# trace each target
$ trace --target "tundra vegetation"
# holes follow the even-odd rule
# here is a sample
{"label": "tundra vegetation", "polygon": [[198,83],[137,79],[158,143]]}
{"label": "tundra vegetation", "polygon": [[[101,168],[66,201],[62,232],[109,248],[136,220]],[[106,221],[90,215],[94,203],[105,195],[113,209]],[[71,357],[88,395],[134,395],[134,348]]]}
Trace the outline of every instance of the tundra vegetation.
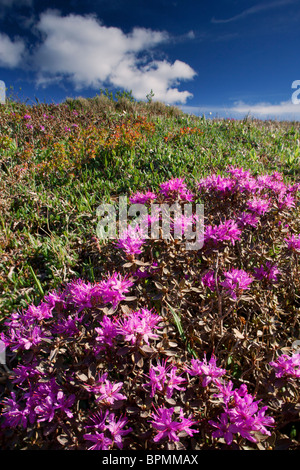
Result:
{"label": "tundra vegetation", "polygon": [[[0,382],[1,410],[0,444],[2,449],[189,450],[220,449],[299,450],[299,411],[300,344],[299,337],[300,279],[300,235],[299,202],[300,125],[296,122],[259,121],[249,117],[242,120],[197,118],[155,101],[137,102],[127,93],[112,95],[103,92],[92,99],[70,98],[61,104],[25,104],[10,99],[0,110],[0,239],[1,341],[6,351]],[[97,237],[97,208],[103,203],[116,204],[120,196],[126,196],[129,204],[143,204],[149,212],[147,221],[152,222],[151,204],[178,204],[182,211],[181,216],[171,218],[171,229],[182,227],[182,237],[150,237],[131,219],[131,229],[115,239]],[[185,229],[197,227],[196,215],[184,215],[185,204],[204,204],[203,245],[193,250],[186,250]]]}

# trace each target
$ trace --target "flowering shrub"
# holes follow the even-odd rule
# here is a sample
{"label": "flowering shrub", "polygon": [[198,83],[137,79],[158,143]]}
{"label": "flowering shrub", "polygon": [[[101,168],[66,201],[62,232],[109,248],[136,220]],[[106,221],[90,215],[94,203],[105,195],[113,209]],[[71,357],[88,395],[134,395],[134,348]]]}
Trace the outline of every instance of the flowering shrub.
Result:
{"label": "flowering shrub", "polygon": [[[8,369],[6,397],[2,401],[1,448],[80,449],[104,450],[111,449],[192,449],[295,448],[300,447],[293,438],[286,438],[286,428],[299,421],[298,387],[300,356],[292,347],[299,334],[299,249],[298,184],[286,185],[279,173],[255,177],[241,168],[228,167],[228,176],[211,175],[198,182],[195,190],[189,190],[183,179],[173,179],[162,183],[156,192],[130,194],[130,202],[155,203],[177,203],[203,202],[205,209],[204,242],[202,249],[185,250],[185,238],[151,239],[137,226],[127,230],[119,240],[100,246],[110,273],[93,283],[78,279],[68,283],[58,291],[49,292],[39,305],[31,305],[7,318],[1,338],[7,348]],[[173,218],[173,228],[179,222]]]}

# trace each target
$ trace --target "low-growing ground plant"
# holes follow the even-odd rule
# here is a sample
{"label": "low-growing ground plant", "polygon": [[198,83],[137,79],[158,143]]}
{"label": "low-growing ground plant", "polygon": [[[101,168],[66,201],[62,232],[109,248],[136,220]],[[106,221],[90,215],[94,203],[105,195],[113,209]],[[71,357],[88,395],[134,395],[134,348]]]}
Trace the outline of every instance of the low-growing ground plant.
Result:
{"label": "low-growing ground plant", "polygon": [[[182,210],[181,215],[172,218],[170,237],[153,237],[136,220],[113,240],[94,239],[90,247],[102,262],[102,276],[92,281],[74,279],[47,293],[38,304],[31,304],[7,317],[1,338],[7,349],[6,377],[1,420],[1,447],[11,449],[173,450],[234,449],[299,449],[299,380],[300,376],[299,329],[300,286],[299,269],[300,242],[299,183],[286,183],[280,172],[256,175],[240,167],[229,165],[224,176],[212,173],[195,181],[193,187],[187,185],[183,178],[173,178],[163,181],[155,188],[132,192],[127,200],[131,204],[142,204],[148,208],[147,222],[153,224],[152,203],[171,205],[177,203]],[[193,250],[186,250],[185,228],[197,228],[196,214],[186,217],[183,209],[186,204],[204,204],[203,245]],[[178,227],[182,228],[181,237],[175,237]]]}

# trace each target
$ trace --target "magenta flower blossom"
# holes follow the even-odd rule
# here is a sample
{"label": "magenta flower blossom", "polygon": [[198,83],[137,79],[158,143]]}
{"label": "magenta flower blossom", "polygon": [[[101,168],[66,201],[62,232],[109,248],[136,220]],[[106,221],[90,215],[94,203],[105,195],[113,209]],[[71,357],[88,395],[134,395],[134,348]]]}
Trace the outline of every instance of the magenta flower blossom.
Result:
{"label": "magenta flower blossom", "polygon": [[286,242],[287,246],[288,249],[296,253],[300,253],[300,233],[299,235],[295,235],[293,234],[283,240]]}
{"label": "magenta flower blossom", "polygon": [[208,420],[209,424],[215,428],[217,430],[212,432],[212,437],[217,439],[220,438],[224,438],[225,441],[228,446],[232,443],[236,429],[235,425],[231,423],[228,416],[226,412],[223,412],[218,419],[218,421]]}
{"label": "magenta flower blossom", "polygon": [[238,181],[238,186],[240,193],[246,193],[246,195],[254,195],[258,193],[259,193],[260,189],[255,178],[251,177],[243,179],[242,179]]}
{"label": "magenta flower blossom", "polygon": [[25,429],[27,426],[27,419],[28,411],[20,406],[20,405],[17,401],[15,392],[11,391],[11,398],[5,397],[2,402],[3,407],[2,412],[2,416],[4,419],[3,427],[9,427],[14,428],[18,426],[23,426]]}
{"label": "magenta flower blossom", "polygon": [[46,421],[50,422],[53,421],[57,413],[65,420],[65,415],[69,418],[73,418],[73,414],[70,409],[73,405],[75,401],[75,395],[72,394],[67,396],[64,393],[58,386],[55,381],[55,379],[52,379],[47,382],[30,382],[30,387],[28,392],[24,393],[23,398],[26,403],[21,409],[20,405],[16,402],[14,392],[11,393],[11,398],[6,400],[5,403],[4,415],[5,419],[4,426],[10,426],[14,422],[15,426],[22,425],[26,428],[28,421],[32,425],[35,421],[40,422]]}
{"label": "magenta flower blossom", "polygon": [[300,378],[300,353],[296,353],[291,356],[284,354],[278,357],[277,360],[270,362],[270,364],[275,370],[275,374],[277,378]]}
{"label": "magenta flower blossom", "polygon": [[89,282],[85,282],[81,279],[77,279],[77,280],[70,282],[67,286],[65,290],[66,301],[70,304],[73,304],[77,309],[77,313],[79,313],[86,308],[92,308],[93,304],[92,300],[96,293],[97,288],[93,284]]}
{"label": "magenta flower blossom", "polygon": [[69,408],[74,404],[75,400],[75,395],[71,395],[67,398],[61,390],[54,394],[53,389],[49,395],[44,396],[44,394],[39,395],[39,389],[35,393],[35,397],[34,399],[38,404],[35,406],[34,411],[37,417],[37,422],[41,422],[46,421],[51,422],[54,417],[56,412],[65,413],[68,418],[72,418],[73,414]]}
{"label": "magenta flower blossom", "polygon": [[28,350],[33,347],[40,345],[41,342],[50,338],[51,336],[50,332],[41,325],[37,324],[38,320],[29,313],[25,312],[13,314],[10,319],[5,322],[8,327],[7,334],[1,333],[0,336],[6,347],[10,347],[13,350]]}
{"label": "magenta flower blossom", "polygon": [[31,119],[31,115],[27,114],[26,113],[23,117],[24,120],[30,120]]}
{"label": "magenta flower blossom", "polygon": [[161,407],[156,410],[156,413],[153,412],[151,416],[152,416],[153,420],[151,422],[153,427],[157,432],[157,433],[153,440],[154,442],[158,442],[163,439],[167,439],[172,442],[178,442],[180,439],[178,434],[183,431],[191,436],[195,433],[200,432],[190,428],[198,422],[192,420],[189,415],[189,418],[185,418],[181,409],[179,417],[182,422],[171,420],[174,412],[174,408],[172,407],[168,409],[164,407]]}
{"label": "magenta flower blossom", "polygon": [[236,300],[242,293],[242,291],[249,289],[249,285],[253,282],[253,278],[249,274],[243,270],[233,268],[229,271],[224,273],[225,280],[219,283],[225,288],[227,294],[233,299]]}
{"label": "magenta flower blossom", "polygon": [[275,284],[278,280],[278,275],[281,275],[280,271],[277,267],[277,266],[273,264],[266,260],[265,265],[266,266],[262,265],[258,268],[254,268],[254,277],[259,280],[265,279],[270,282]]}
{"label": "magenta flower blossom", "polygon": [[198,183],[198,187],[200,191],[210,192],[213,191],[223,197],[230,195],[235,192],[236,188],[236,182],[230,178],[226,177],[223,177],[219,175],[214,174],[201,179]]}
{"label": "magenta flower blossom", "polygon": [[27,311],[27,315],[40,321],[41,320],[47,319],[52,317],[52,313],[51,309],[47,303],[43,302],[41,302],[38,306],[33,305],[33,304],[28,306]]}
{"label": "magenta flower blossom", "polygon": [[216,383],[217,379],[222,376],[226,374],[226,370],[221,368],[217,367],[216,363],[216,359],[213,354],[207,363],[206,353],[202,362],[198,359],[191,359],[191,366],[186,366],[186,370],[190,376],[197,376],[201,379],[201,383],[204,388],[211,383]]}
{"label": "magenta flower blossom", "polygon": [[238,227],[243,228],[248,225],[252,227],[256,227],[259,221],[258,217],[255,214],[246,212],[242,212],[237,219],[237,223]]}
{"label": "magenta flower blossom", "polygon": [[193,213],[191,216],[182,215],[178,217],[175,217],[175,219],[171,224],[171,228],[173,228],[174,232],[174,237],[177,238],[181,239],[183,235],[192,234],[193,227],[196,222],[196,217]]}
{"label": "magenta flower blossom", "polygon": [[218,226],[214,226],[210,225],[206,226],[204,234],[204,243],[211,243],[214,245],[228,241],[233,245],[234,245],[236,241],[240,239],[241,231],[238,227],[236,222],[233,220],[228,220],[223,223],[221,222]]}
{"label": "magenta flower blossom", "polygon": [[254,194],[258,193],[260,188],[258,183],[256,179],[255,178],[251,176],[250,172],[241,168],[237,168],[232,166],[228,168],[227,172],[231,174],[233,179],[234,179],[236,186],[236,191],[239,191],[241,193]]}
{"label": "magenta flower blossom", "polygon": [[92,385],[86,387],[87,391],[94,393],[96,397],[96,401],[102,404],[107,406],[112,405],[117,401],[126,399],[126,396],[119,393],[123,385],[123,382],[114,383],[110,382],[107,378],[108,373],[104,373],[102,377],[100,376],[97,382]]}
{"label": "magenta flower blossom", "polygon": [[[213,270],[209,270],[206,274],[202,276],[201,281],[204,286],[209,288],[211,291],[215,291],[216,289],[216,285],[215,274]],[[218,279],[217,280],[218,282]]]}
{"label": "magenta flower blossom", "polygon": [[97,430],[98,431],[105,431],[106,427],[106,420],[109,414],[109,410],[107,409],[104,411],[100,409],[89,417],[88,422],[85,426],[86,429],[90,429],[93,428]]}
{"label": "magenta flower blossom", "polygon": [[138,225],[136,227],[132,227],[132,225],[129,225],[127,230],[122,233],[119,239],[114,245],[119,248],[125,252],[125,254],[132,256],[142,253],[143,249],[143,245],[145,244],[145,240],[146,234],[142,231]]}
{"label": "magenta flower blossom", "polygon": [[133,281],[127,276],[123,276],[119,273],[116,272],[112,274],[108,274],[107,279],[105,279],[96,284],[95,288],[94,295],[98,298],[104,303],[112,304],[113,308],[116,308],[121,301],[126,299],[126,296],[124,294],[128,293],[130,289],[133,285]]}
{"label": "magenta flower blossom", "polygon": [[265,416],[266,406],[259,410],[258,407],[259,401],[255,401],[253,396],[248,393],[246,384],[242,384],[239,389],[233,391],[233,405],[229,404],[226,409],[226,411],[231,421],[236,426],[236,432],[248,440],[254,442],[258,441],[252,433],[259,432],[266,435],[272,434],[266,429],[266,426],[273,426],[274,422],[274,418]]}
{"label": "magenta flower blossom", "polygon": [[94,434],[89,434],[87,433],[83,436],[85,440],[88,440],[94,442],[92,446],[87,449],[89,450],[110,450],[112,443],[112,439],[106,437],[104,433],[100,433],[94,430]]}
{"label": "magenta flower blossom", "polygon": [[271,203],[270,200],[260,198],[256,198],[256,197],[251,200],[247,201],[247,203],[248,209],[258,215],[263,215],[268,211],[269,211]]}
{"label": "magenta flower blossom", "polygon": [[225,407],[228,405],[233,395],[233,382],[229,380],[228,382],[224,381],[216,380],[215,383],[219,390],[219,393],[214,394],[215,399],[216,398],[221,398],[224,403]]}
{"label": "magenta flower blossom", "polygon": [[100,321],[100,326],[95,328],[95,330],[97,334],[96,341],[101,344],[98,345],[98,351],[103,350],[105,350],[107,346],[109,347],[113,347],[114,343],[117,333],[117,329],[116,324],[112,321],[110,317],[104,315],[101,322]]}
{"label": "magenta flower blossom", "polygon": [[61,292],[54,290],[44,296],[44,300],[48,305],[52,313],[52,310],[57,308],[59,310],[66,308],[66,296],[65,292]]}
{"label": "magenta flower blossom", "polygon": [[168,374],[168,381],[165,385],[166,387],[166,396],[168,400],[172,397],[174,390],[176,390],[183,391],[187,389],[181,385],[187,381],[180,375],[177,375],[178,370],[177,367],[173,366]]}
{"label": "magenta flower blossom", "polygon": [[118,420],[114,413],[109,413],[108,409],[104,414],[101,410],[90,417],[89,424],[84,427],[91,430],[93,432],[84,434],[84,439],[91,441],[95,443],[89,450],[107,450],[112,448],[115,444],[119,449],[123,449],[123,437],[132,431],[132,428],[124,429],[124,427],[128,422],[128,418],[121,416]]}
{"label": "magenta flower blossom", "polygon": [[295,207],[295,197],[290,194],[280,194],[278,198],[277,203],[279,209],[290,209]]}
{"label": "magenta flower blossom", "polygon": [[300,183],[295,183],[297,184],[289,185],[287,187],[287,192],[289,193],[293,193],[295,196],[297,192],[300,191]]}
{"label": "magenta flower blossom", "polygon": [[235,167],[232,165],[228,167],[226,171],[232,175],[232,176],[238,180],[245,178],[246,179],[251,177],[251,175],[249,171],[247,170],[242,169],[244,168]]}
{"label": "magenta flower blossom", "polygon": [[151,202],[157,198],[157,195],[154,193],[150,191],[148,191],[145,193],[140,192],[138,191],[130,196],[129,199],[130,203],[135,204],[146,204],[150,202]]}
{"label": "magenta flower blossom", "polygon": [[160,184],[160,191],[166,199],[169,199],[173,201],[178,201],[176,200],[183,201],[192,202],[194,198],[193,194],[188,190],[183,178],[174,178],[166,182]]}
{"label": "magenta flower blossom", "polygon": [[113,441],[119,449],[123,449],[123,443],[122,438],[126,435],[132,431],[132,428],[130,427],[126,429],[123,429],[126,424],[128,423],[128,419],[126,417],[122,417],[122,416],[117,420],[113,412],[108,416],[108,420],[107,429],[110,431],[112,438]]}
{"label": "magenta flower blossom", "polygon": [[15,383],[20,385],[26,382],[34,381],[34,379],[37,379],[43,376],[44,374],[35,367],[32,365],[27,366],[23,365],[19,365],[19,366],[13,369],[12,373],[14,378],[12,379],[12,383]]}
{"label": "magenta flower blossom", "polygon": [[62,317],[58,319],[56,323],[52,325],[51,331],[55,334],[61,336],[65,336],[70,337],[74,336],[79,333],[79,330],[77,326],[77,318],[72,318],[71,314],[66,317]]}
{"label": "magenta flower blossom", "polygon": [[266,428],[274,425],[274,418],[265,415],[267,407],[262,407],[259,411],[258,407],[259,401],[255,401],[253,396],[248,393],[246,384],[242,384],[239,389],[232,390],[232,382],[226,386],[222,386],[219,382],[218,386],[221,393],[215,396],[223,396],[224,402],[224,411],[218,419],[218,422],[211,420],[208,422],[214,427],[218,429],[212,433],[213,437],[218,438],[223,437],[228,446],[231,444],[234,438],[234,434],[239,434],[244,438],[252,442],[258,442],[254,434],[258,432],[269,436],[272,433]]}
{"label": "magenta flower blossom", "polygon": [[149,387],[151,388],[150,397],[153,398],[157,390],[158,391],[163,391],[164,385],[167,378],[166,360],[162,364],[158,361],[157,365],[155,366],[152,365],[149,369],[149,382],[145,383],[143,387]]}
{"label": "magenta flower blossom", "polygon": [[116,324],[118,333],[125,337],[125,341],[129,342],[133,345],[141,346],[144,343],[149,344],[149,339],[159,338],[158,334],[154,333],[154,329],[158,329],[158,324],[162,319],[158,314],[154,313],[150,310],[142,308],[136,312],[132,312],[124,318],[118,320]]}
{"label": "magenta flower blossom", "polygon": [[153,398],[157,390],[167,397],[168,399],[172,397],[174,390],[185,390],[185,387],[180,386],[186,381],[181,375],[177,375],[178,370],[177,367],[172,364],[166,365],[167,359],[161,363],[158,360],[157,366],[151,365],[149,372],[149,381],[143,386],[151,388],[150,396]]}

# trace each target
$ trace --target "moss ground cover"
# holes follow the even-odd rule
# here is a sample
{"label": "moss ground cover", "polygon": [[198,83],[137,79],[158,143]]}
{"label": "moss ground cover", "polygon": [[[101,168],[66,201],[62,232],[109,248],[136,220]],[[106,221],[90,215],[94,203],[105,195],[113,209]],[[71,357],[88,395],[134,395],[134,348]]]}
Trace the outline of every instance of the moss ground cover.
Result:
{"label": "moss ground cover", "polygon": [[[1,108],[0,122],[1,132],[1,224],[0,241],[1,337],[7,348],[7,364],[2,369],[1,395],[2,403],[1,443],[3,448],[134,449],[215,449],[226,448],[299,449],[299,257],[300,253],[299,192],[299,124],[255,121],[211,120],[190,116],[160,103],[138,103],[120,96],[117,100],[101,96],[92,100],[66,100],[64,104],[28,106],[12,102]],[[150,204],[149,193],[157,203],[201,203],[204,207],[204,244],[201,249],[186,251],[184,239],[125,239],[121,242],[99,240],[96,235],[97,207],[104,202],[115,203],[121,194],[132,201]],[[183,218],[173,223],[194,224]]]}

